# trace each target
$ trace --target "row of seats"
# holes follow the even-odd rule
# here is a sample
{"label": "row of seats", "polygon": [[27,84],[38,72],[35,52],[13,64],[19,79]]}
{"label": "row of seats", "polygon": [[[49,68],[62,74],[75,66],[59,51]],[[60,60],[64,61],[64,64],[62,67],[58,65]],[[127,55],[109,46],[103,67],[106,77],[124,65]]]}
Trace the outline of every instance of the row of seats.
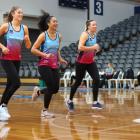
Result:
{"label": "row of seats", "polygon": [[136,36],[139,32],[140,34],[140,23],[138,17],[139,19],[140,15],[137,15],[133,16],[128,19],[126,19],[118,23],[113,25],[110,27],[105,28],[104,30],[100,30],[97,37],[98,41],[98,42],[102,47],[102,48],[106,50],[107,49],[108,49],[110,45],[115,46],[119,43],[123,43],[125,40],[129,40],[131,37]]}
{"label": "row of seats", "polygon": [[[140,67],[140,39],[140,27],[140,21],[139,19],[140,15],[136,15],[131,17],[111,26],[112,27],[108,27],[98,32],[97,37],[99,44],[101,44],[102,48],[103,48],[102,53],[101,53],[95,57],[99,70],[105,69],[107,65],[106,64],[110,62],[114,64],[114,68],[117,69],[125,69],[128,67],[133,67],[135,71],[139,71]],[[30,53],[31,52],[23,47],[22,54],[23,55],[22,64],[20,70],[20,76],[23,77],[39,77],[39,75],[37,65],[38,58]],[[61,52],[62,57],[68,61],[68,65],[67,66],[63,64],[60,67],[60,72],[64,73],[66,69],[73,69],[75,66],[75,61],[77,54],[77,43],[72,43],[68,46],[66,46],[62,47]],[[123,38],[116,38],[116,36],[125,36],[128,31],[130,33],[129,38],[124,37],[122,41],[121,39]],[[4,71],[0,68],[0,75],[3,75]],[[108,42],[109,46],[105,48],[105,43],[107,44]],[[117,39],[115,44],[114,38],[115,39]],[[136,30],[136,33],[134,33],[134,30]],[[111,38],[111,43],[110,41]]]}
{"label": "row of seats", "polygon": [[40,76],[39,71],[38,73],[38,69],[34,68],[31,69],[27,68],[20,68],[19,75],[20,77],[25,78],[39,78]]}
{"label": "row of seats", "polygon": [[[66,87],[70,86],[71,77],[74,76],[75,76],[75,71],[66,70],[63,75],[60,79],[60,83],[61,82],[63,81],[64,85],[64,87]],[[92,84],[92,79],[88,73],[87,71],[83,80],[87,81],[86,82],[87,89],[88,87],[89,89],[91,82]]]}
{"label": "row of seats", "polygon": [[[118,74],[119,75],[115,78],[109,79],[108,82],[108,88],[111,88],[111,85],[114,84],[115,84],[115,88],[119,88],[123,87],[124,89],[128,87],[128,88],[132,89],[133,87],[134,89],[137,82],[137,77],[135,77],[135,80],[133,76],[133,78],[131,77],[132,78],[128,77],[130,78],[125,78],[124,75],[125,73],[123,71],[119,71]],[[117,73],[116,71],[114,74],[114,76],[116,72]],[[137,74],[138,74],[137,72],[136,76]]]}

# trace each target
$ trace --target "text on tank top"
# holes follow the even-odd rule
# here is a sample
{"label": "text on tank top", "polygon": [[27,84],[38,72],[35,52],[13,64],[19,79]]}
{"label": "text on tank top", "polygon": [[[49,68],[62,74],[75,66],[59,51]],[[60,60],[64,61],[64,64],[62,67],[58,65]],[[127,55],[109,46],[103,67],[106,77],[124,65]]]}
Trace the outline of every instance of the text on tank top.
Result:
{"label": "text on tank top", "polygon": [[[95,52],[91,51],[85,52],[83,51],[79,53],[77,58],[77,62],[82,63],[89,64],[93,62],[95,60],[93,59],[95,55]],[[85,46],[88,47],[92,46],[96,44],[96,36],[95,34],[93,39],[88,33],[88,38],[86,42],[85,41]]]}
{"label": "text on tank top", "polygon": [[39,66],[46,65],[44,66],[48,66],[52,68],[57,68],[58,66],[58,52],[60,41],[58,32],[56,32],[56,38],[53,40],[50,38],[47,32],[45,32],[45,42],[41,45],[40,50],[45,53],[48,54],[50,53],[53,54],[53,57],[49,58],[45,58],[41,57],[39,61]]}
{"label": "text on tank top", "polygon": [[24,37],[24,28],[22,24],[20,25],[20,29],[19,31],[15,31],[11,23],[9,23],[8,31],[4,34],[4,45],[9,49],[9,53],[7,54],[2,54],[2,59],[7,60],[21,60],[21,48],[23,43]]}

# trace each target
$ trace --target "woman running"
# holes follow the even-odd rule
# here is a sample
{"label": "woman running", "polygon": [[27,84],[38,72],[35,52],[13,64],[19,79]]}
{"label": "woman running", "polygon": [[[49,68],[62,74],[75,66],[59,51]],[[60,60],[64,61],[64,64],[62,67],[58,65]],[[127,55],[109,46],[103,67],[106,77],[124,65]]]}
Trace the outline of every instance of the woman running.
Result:
{"label": "woman running", "polygon": [[0,47],[2,51],[1,60],[1,64],[6,73],[7,77],[7,82],[6,87],[3,93],[0,104],[0,120],[7,120],[10,118],[10,114],[8,112],[7,106],[10,99],[15,92],[20,86],[21,83],[20,82],[19,72],[21,57],[21,48],[24,40],[25,44],[25,45],[28,49],[31,47],[31,43],[29,38],[28,27],[25,25],[24,25],[21,23],[23,18],[23,12],[21,8],[19,7],[12,7],[11,11],[9,13],[8,18],[8,22],[1,25],[0,30],[0,36],[4,36],[4,44],[0,43]]}
{"label": "woman running", "polygon": [[92,20],[88,20],[86,23],[86,31],[85,31],[81,34],[78,47],[79,53],[77,58],[76,67],[76,80],[74,84],[72,85],[70,93],[70,97],[68,101],[66,101],[66,105],[67,105],[69,112],[74,111],[74,107],[73,100],[74,95],[77,89],[81,83],[87,71],[92,78],[93,80],[93,100],[92,109],[98,108],[96,109],[102,109],[102,105],[98,102],[98,96],[99,82],[100,82],[98,69],[95,62],[94,57],[96,53],[96,52],[100,51],[100,47],[99,46],[96,42],[96,27],[97,29],[96,21]]}
{"label": "woman running", "polygon": [[38,69],[41,76],[41,79],[45,81],[47,87],[41,90],[37,87],[35,87],[32,97],[33,100],[35,100],[37,96],[41,95],[39,94],[44,94],[44,107],[41,112],[41,116],[44,117],[50,118],[54,117],[54,114],[49,112],[48,111],[48,110],[53,94],[57,93],[59,89],[59,79],[58,66],[58,62],[67,64],[67,62],[61,57],[60,53],[60,49],[62,37],[60,33],[57,32],[58,23],[57,19],[53,16],[51,16],[47,13],[44,13],[39,22],[39,27],[42,32],[34,44],[31,50],[32,53],[40,57],[40,59],[38,63]]}

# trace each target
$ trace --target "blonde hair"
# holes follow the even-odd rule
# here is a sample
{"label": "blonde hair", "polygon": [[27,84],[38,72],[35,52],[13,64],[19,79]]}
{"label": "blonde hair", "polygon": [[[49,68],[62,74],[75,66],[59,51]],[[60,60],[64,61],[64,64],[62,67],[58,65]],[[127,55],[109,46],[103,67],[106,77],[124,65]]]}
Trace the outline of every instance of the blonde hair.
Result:
{"label": "blonde hair", "polygon": [[14,19],[13,18],[12,14],[18,9],[19,9],[21,8],[17,6],[13,6],[10,11],[8,15],[8,19],[7,17],[8,22],[10,22]]}
{"label": "blonde hair", "polygon": [[92,21],[95,21],[93,20],[87,20],[86,23],[85,27],[85,31],[89,30],[88,29],[88,27]]}

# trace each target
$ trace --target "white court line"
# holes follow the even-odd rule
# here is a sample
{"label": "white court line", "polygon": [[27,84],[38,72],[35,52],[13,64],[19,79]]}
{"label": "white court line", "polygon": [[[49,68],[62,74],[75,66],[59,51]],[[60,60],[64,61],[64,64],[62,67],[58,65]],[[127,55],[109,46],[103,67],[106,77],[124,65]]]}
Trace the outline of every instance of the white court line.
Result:
{"label": "white court line", "polygon": [[[121,128],[125,128],[139,125],[137,124],[132,124],[134,125],[130,125],[115,127],[101,130],[97,130],[92,133],[94,134],[95,133],[99,133],[100,136],[101,134],[108,135],[110,134],[115,135],[122,135],[125,136],[123,135],[128,136],[130,135],[131,136],[139,136],[140,134],[136,133],[138,134],[131,133],[127,133],[123,132],[124,133],[119,133],[113,132],[115,133],[111,132],[107,132],[113,130],[117,129],[116,130]],[[51,123],[52,125],[58,128],[64,129],[67,130],[65,129],[72,131],[70,130],[74,130],[78,131],[79,135],[80,133],[85,134],[91,134],[92,132],[87,131],[86,133],[85,130],[75,129],[68,128],[60,126],[58,126],[53,123]],[[49,140],[51,140],[50,138]]]}
{"label": "white court line", "polygon": [[[97,132],[101,132],[114,130],[124,128],[135,126],[140,125],[138,124],[131,124],[133,125],[128,125],[116,127],[109,128],[107,129],[100,130],[98,131],[97,129]],[[95,132],[96,132],[96,131],[95,130]]]}
{"label": "white court line", "polygon": [[[111,135],[115,135],[119,136],[117,135],[126,136],[140,136],[140,134],[138,133],[132,134],[134,133],[124,133],[126,132],[121,133],[117,132],[119,133],[113,132],[115,133],[111,132],[101,132],[101,134],[106,135],[113,134]],[[95,131],[94,133],[96,133]],[[98,132],[97,131],[97,133],[98,133]],[[99,134],[100,134],[100,133],[99,132]]]}
{"label": "white court line", "polygon": [[[140,124],[133,124],[131,125],[121,126],[117,127],[109,128],[101,130],[97,130],[93,132],[96,133],[102,133],[102,132],[106,134],[112,134],[127,135],[139,135],[137,134],[131,134],[133,133],[130,134],[126,133],[128,134],[122,133],[124,134],[120,133],[117,133],[113,132],[115,133],[108,132],[106,131],[116,130],[117,129],[130,127],[140,125]],[[59,126],[55,124],[51,121],[51,124],[56,127],[58,128],[70,130],[74,130],[76,129],[66,128],[68,127]],[[37,102],[34,102],[30,101],[32,102],[28,102],[16,103],[10,103],[13,104],[26,104],[24,103],[29,104],[33,104]],[[87,134],[91,132],[85,132],[85,130],[81,130],[79,129],[76,131],[81,131],[82,134],[84,131],[84,134]],[[76,114],[73,116],[77,115],[75,116],[80,115],[86,116],[88,114],[83,115],[85,114]],[[63,117],[61,116],[60,117],[56,117],[60,119]],[[88,113],[89,115],[92,113]],[[49,139],[51,140],[53,138]],[[60,115],[62,115],[61,113]]]}
{"label": "white court line", "polygon": [[[115,133],[111,132],[106,132],[109,131],[114,130],[121,129],[125,128],[140,125],[138,124],[130,124],[128,125],[127,125],[123,126],[125,125],[121,126],[115,127],[105,129],[99,130],[94,131],[94,133],[99,133],[112,134],[128,135],[139,135],[137,134],[130,134],[132,133],[128,134],[129,133],[125,134],[127,133],[117,133],[113,132]],[[57,124],[53,123],[53,122],[52,120],[51,125],[52,125],[58,128],[70,130],[76,130],[74,129],[69,128],[62,126],[58,126]],[[84,131],[84,134],[92,133],[90,132],[85,132],[85,130],[77,129],[77,131],[81,131],[82,134]],[[60,119],[63,117],[56,117]],[[75,114],[78,115],[82,115],[80,114]]]}

